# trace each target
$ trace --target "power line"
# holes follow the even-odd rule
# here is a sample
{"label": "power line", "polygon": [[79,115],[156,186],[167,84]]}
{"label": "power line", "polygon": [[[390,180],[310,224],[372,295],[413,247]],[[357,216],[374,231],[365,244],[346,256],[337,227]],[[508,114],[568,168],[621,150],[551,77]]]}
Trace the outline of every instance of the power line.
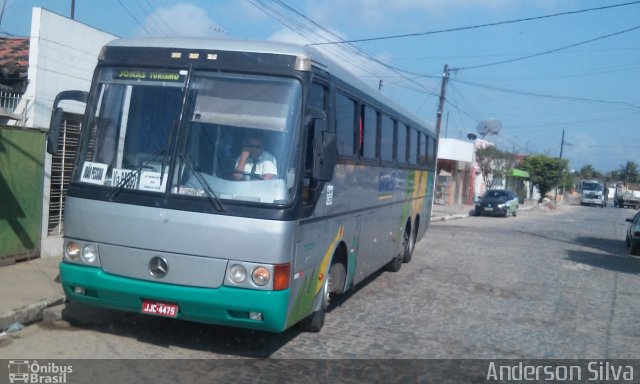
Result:
{"label": "power line", "polygon": [[152,35],[151,34],[145,27],[136,17],[123,3],[122,0],[118,0],[118,2],[120,5],[125,11],[148,35]]}
{"label": "power line", "polygon": [[619,35],[640,29],[640,25],[624,30],[601,36],[595,38],[572,44],[558,48],[537,53],[513,59],[479,65],[456,68],[455,69],[459,70],[463,70],[474,69],[510,63],[524,60],[560,51],[582,45],[600,40]]}
{"label": "power line", "polygon": [[514,90],[476,83],[468,81],[456,79],[451,79],[451,80],[459,83],[473,86],[492,90],[501,92],[535,97],[557,99],[577,102],[592,103],[605,104],[622,105],[636,109],[640,109],[640,105],[635,105],[627,102],[585,98],[569,96],[550,95]]}
{"label": "power line", "polygon": [[[437,90],[426,86],[406,76],[407,74],[412,75],[416,74],[402,69],[383,62],[360,48],[347,43],[346,47],[351,54],[361,56],[395,73],[403,78],[408,82],[418,87],[432,95],[437,95]],[[266,4],[263,0],[249,0],[250,3],[270,16],[274,18],[288,28],[307,39],[312,41],[311,45],[318,45],[310,39],[308,35],[298,29],[304,29],[309,33],[317,32],[303,25],[294,25],[292,19],[279,10]],[[323,32],[335,38],[341,39],[342,38],[314,20],[310,18],[281,0],[271,0],[271,2],[277,4],[281,7],[297,15],[321,30]],[[362,69],[375,76],[380,77],[376,70],[369,66],[364,61]],[[329,52],[338,57],[341,55],[336,52]],[[420,77],[430,77],[423,75],[417,74]],[[326,40],[327,38],[323,36],[318,36]]]}
{"label": "power line", "polygon": [[138,5],[148,16],[148,20],[157,26],[158,30],[163,32],[169,35],[177,35],[172,29],[165,21],[155,10],[152,4],[148,0],[144,0],[148,8],[149,9],[145,9],[139,0],[134,0]]}
{"label": "power line", "polygon": [[420,36],[444,33],[468,30],[501,25],[517,23],[521,22],[538,20],[542,19],[588,12],[596,11],[638,4],[640,0],[630,2],[599,7],[585,9],[574,11],[570,11],[546,15],[496,22],[471,26],[451,28],[447,29],[423,32],[385,36],[379,37],[336,41],[319,43],[316,43],[312,45],[346,44],[347,43],[366,42]]}

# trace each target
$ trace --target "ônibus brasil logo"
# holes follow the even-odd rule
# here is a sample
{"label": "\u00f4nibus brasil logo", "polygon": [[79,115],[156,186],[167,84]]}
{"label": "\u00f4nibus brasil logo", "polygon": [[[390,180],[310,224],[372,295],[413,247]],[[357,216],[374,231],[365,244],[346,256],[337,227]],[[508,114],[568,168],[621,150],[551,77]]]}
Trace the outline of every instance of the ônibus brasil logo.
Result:
{"label": "\u00f4nibus brasil logo", "polygon": [[18,360],[10,360],[8,364],[9,374],[9,381],[11,384],[15,383],[40,384],[62,384],[67,383],[67,375],[73,372],[71,365],[60,365],[53,363],[38,364],[38,361]]}

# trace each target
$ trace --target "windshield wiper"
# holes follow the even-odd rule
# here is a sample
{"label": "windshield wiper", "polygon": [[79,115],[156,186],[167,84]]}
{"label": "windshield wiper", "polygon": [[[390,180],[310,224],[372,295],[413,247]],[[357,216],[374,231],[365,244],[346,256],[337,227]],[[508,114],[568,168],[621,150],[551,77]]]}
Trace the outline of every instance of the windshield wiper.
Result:
{"label": "windshield wiper", "polygon": [[189,154],[185,153],[183,157],[184,161],[188,168],[202,187],[206,193],[213,207],[217,210],[221,212],[226,212],[223,205],[218,197],[201,173],[194,164]]}

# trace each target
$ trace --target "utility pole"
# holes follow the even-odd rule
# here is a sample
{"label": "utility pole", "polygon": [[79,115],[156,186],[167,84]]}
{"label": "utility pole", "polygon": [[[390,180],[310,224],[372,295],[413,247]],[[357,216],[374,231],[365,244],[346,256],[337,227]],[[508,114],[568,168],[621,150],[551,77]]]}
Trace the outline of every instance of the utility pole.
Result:
{"label": "utility pole", "polygon": [[436,128],[435,126],[436,134],[436,156],[438,152],[440,134],[442,118],[444,103],[445,101],[446,85],[449,75],[449,70],[447,64],[445,64],[443,72],[439,102],[437,113]]}
{"label": "utility pole", "polygon": [[[562,182],[561,181],[562,175],[562,162],[563,148],[565,144],[564,138],[565,134],[565,132],[563,129],[562,133],[561,146],[559,160],[559,168],[558,183]],[[558,202],[557,201],[558,185],[556,185],[554,197],[554,203]]]}
{"label": "utility pole", "polygon": [[3,16],[4,14],[5,8],[7,1],[8,0],[5,0],[3,3],[1,12],[0,13],[0,24],[1,26]]}
{"label": "utility pole", "polygon": [[74,20],[75,16],[75,0],[71,0],[71,19]]}

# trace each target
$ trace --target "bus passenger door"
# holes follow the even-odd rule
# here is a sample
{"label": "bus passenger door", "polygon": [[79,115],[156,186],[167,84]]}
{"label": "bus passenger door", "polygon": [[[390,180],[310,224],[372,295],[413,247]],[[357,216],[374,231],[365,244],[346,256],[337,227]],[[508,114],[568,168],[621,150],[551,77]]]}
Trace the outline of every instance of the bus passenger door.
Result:
{"label": "bus passenger door", "polygon": [[378,260],[379,258],[377,249],[379,240],[376,231],[376,217],[375,212],[370,212],[356,216],[355,219],[359,234],[354,234],[358,239],[357,265],[354,283],[358,283],[367,276],[381,267]]}

